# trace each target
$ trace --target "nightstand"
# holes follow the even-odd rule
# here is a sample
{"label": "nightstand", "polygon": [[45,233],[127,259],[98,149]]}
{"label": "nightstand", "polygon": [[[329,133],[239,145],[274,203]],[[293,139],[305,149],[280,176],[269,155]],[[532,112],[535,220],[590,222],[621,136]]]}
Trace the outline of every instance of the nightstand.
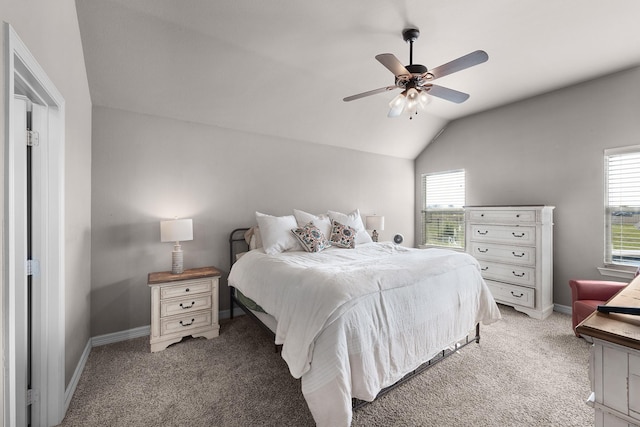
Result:
{"label": "nightstand", "polygon": [[185,336],[202,337],[209,339],[219,336],[218,307],[218,294],[220,271],[213,267],[205,267],[186,270],[180,274],[173,274],[169,272],[157,272],[148,274],[148,284],[151,289],[151,327],[150,338],[151,352],[161,351],[171,344],[178,342]]}

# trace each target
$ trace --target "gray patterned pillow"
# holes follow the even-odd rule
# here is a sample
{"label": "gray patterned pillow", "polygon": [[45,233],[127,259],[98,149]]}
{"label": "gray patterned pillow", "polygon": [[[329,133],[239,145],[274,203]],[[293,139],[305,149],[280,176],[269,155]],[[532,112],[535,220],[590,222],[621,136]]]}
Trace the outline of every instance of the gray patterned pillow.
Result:
{"label": "gray patterned pillow", "polygon": [[356,240],[357,230],[347,225],[342,224],[334,220],[332,222],[332,230],[330,238],[330,242],[332,246],[335,246],[348,249],[355,248]]}
{"label": "gray patterned pillow", "polygon": [[308,222],[304,227],[293,229],[291,231],[307,252],[319,252],[331,245],[323,233],[311,222]]}

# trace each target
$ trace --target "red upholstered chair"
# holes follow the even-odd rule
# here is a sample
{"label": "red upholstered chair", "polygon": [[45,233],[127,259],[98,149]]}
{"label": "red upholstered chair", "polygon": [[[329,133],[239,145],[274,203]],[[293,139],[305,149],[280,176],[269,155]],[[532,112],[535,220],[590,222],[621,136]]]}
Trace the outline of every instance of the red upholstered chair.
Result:
{"label": "red upholstered chair", "polygon": [[572,292],[572,325],[575,334],[575,327],[598,308],[596,307],[603,304],[610,299],[619,291],[628,285],[626,283],[610,281],[588,280],[570,280],[569,282]]}

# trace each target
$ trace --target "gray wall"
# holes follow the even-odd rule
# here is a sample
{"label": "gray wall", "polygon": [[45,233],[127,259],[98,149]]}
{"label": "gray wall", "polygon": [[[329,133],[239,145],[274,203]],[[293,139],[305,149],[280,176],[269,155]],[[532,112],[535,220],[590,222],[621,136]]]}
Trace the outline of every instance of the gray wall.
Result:
{"label": "gray wall", "polygon": [[[408,246],[413,246],[414,224],[414,161],[235,131],[95,106],[93,116],[92,270],[91,329],[92,336],[121,331],[150,324],[150,292],[146,283],[148,272],[170,270],[172,244],[160,242],[159,221],[176,217],[194,219],[194,241],[182,242],[186,268],[214,265],[223,271],[225,280],[229,270],[228,235],[233,228],[255,225],[255,210],[275,215],[291,214],[293,207],[318,214],[329,209],[344,212],[359,208],[363,214],[374,213],[385,216],[385,230],[381,232],[381,239],[390,240],[395,233],[402,233]],[[228,310],[228,289],[224,279],[220,294],[220,310]]]}
{"label": "gray wall", "polygon": [[[91,226],[90,222],[91,176],[91,103],[76,13],[75,4],[72,0],[62,0],[53,2],[13,0],[0,0],[0,21],[9,22],[64,98],[66,103],[65,139],[65,243],[66,249],[65,266],[65,377],[67,386],[89,339],[90,307],[89,303],[90,283],[90,242]],[[4,83],[5,61],[4,53],[1,57],[0,75],[3,83],[0,88],[0,97],[4,100]],[[0,104],[0,121],[5,119],[5,102]],[[0,185],[0,193],[4,202],[4,185]],[[4,34],[0,32],[0,45],[4,45]],[[4,150],[0,150],[0,158],[4,157]],[[4,137],[4,123],[0,123]]]}
{"label": "gray wall", "polygon": [[554,213],[554,303],[571,306],[571,296],[567,281],[571,278],[616,279],[601,276],[596,267],[603,267],[604,245],[604,172],[603,150],[607,148],[640,144],[640,119],[640,69],[632,69],[452,122],[437,140],[429,145],[416,160],[416,242],[419,243],[419,224],[422,199],[420,184],[421,175],[430,172],[464,168],[466,172],[466,200],[468,205],[502,205],[543,204],[556,206]]}

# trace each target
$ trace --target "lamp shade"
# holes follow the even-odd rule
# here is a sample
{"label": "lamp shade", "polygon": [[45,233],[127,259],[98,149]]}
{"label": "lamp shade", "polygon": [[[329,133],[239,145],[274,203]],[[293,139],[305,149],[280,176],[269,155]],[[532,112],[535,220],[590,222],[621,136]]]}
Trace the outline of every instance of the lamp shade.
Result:
{"label": "lamp shade", "polygon": [[376,230],[380,231],[384,230],[384,216],[366,216],[365,221],[365,228],[368,230]]}
{"label": "lamp shade", "polygon": [[192,219],[181,219],[175,220],[161,221],[161,242],[171,242],[188,241],[193,240],[193,230]]}

